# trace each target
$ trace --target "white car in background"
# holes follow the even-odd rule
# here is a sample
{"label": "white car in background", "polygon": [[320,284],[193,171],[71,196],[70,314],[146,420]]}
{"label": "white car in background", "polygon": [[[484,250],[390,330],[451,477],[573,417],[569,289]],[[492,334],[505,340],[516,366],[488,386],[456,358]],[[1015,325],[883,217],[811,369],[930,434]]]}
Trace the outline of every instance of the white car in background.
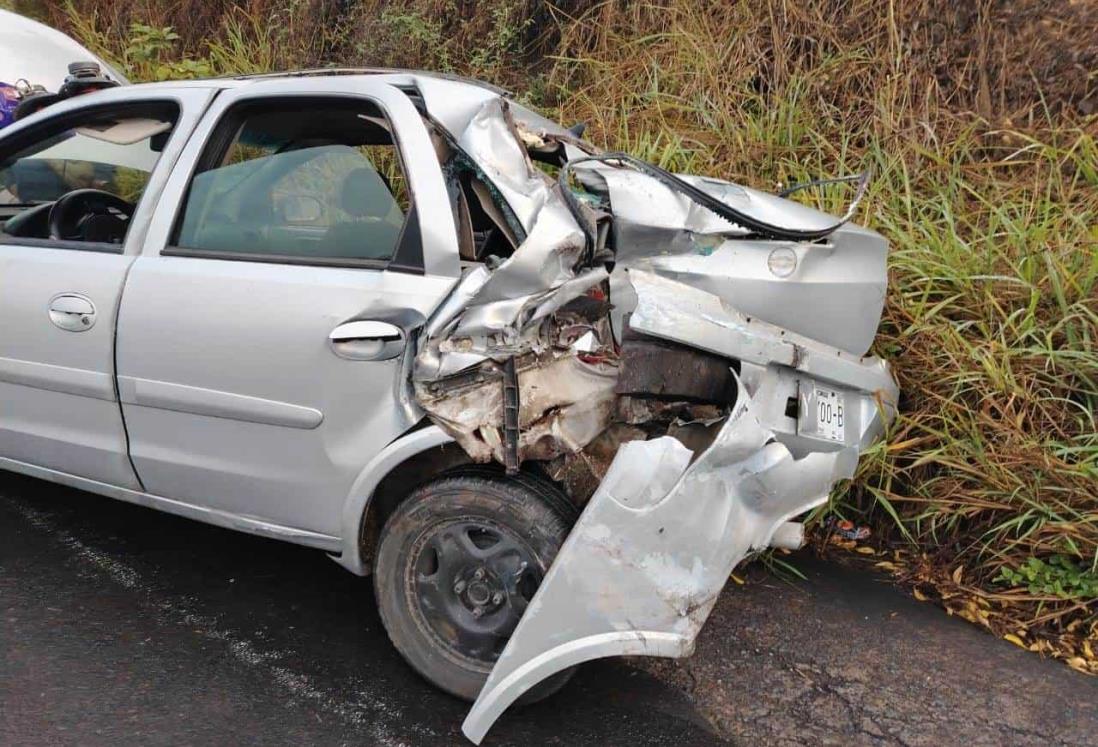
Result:
{"label": "white car in background", "polygon": [[94,63],[102,76],[120,84],[128,83],[125,77],[114,68],[64,33],[11,11],[0,10],[0,129],[12,123],[14,110],[19,102],[21,93],[39,87],[49,92],[58,92],[72,73],[71,64]]}

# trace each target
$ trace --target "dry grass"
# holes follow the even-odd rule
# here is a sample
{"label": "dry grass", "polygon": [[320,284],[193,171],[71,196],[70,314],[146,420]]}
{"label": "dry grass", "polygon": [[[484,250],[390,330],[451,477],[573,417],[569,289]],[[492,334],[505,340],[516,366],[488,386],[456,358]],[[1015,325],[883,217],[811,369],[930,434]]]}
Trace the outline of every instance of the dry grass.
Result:
{"label": "dry grass", "polygon": [[[52,16],[108,55],[128,63],[138,77],[156,77],[158,66],[187,55],[213,72],[248,71],[319,64],[391,64],[451,69],[500,81],[562,120],[590,122],[592,138],[675,169],[708,173],[767,188],[820,175],[873,169],[876,176],[861,219],[891,238],[891,291],[876,350],[893,361],[905,395],[901,415],[887,441],[868,454],[852,487],[836,497],[830,510],[876,526],[872,560],[954,611],[1020,644],[1061,657],[1080,670],[1098,671],[1098,387],[1098,150],[1094,112],[1098,82],[1098,11],[1092,3],[982,2],[833,0],[708,3],[480,3],[434,0],[337,4],[310,0],[228,4],[83,1]],[[182,37],[151,62],[132,59],[130,23],[174,26]],[[820,199],[834,210],[846,196],[838,192]]]}

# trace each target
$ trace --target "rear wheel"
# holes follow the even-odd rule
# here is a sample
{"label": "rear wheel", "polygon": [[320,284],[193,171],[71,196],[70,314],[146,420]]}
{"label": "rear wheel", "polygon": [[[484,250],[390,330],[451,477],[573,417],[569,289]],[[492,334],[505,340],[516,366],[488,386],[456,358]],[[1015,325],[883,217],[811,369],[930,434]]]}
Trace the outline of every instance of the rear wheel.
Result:
{"label": "rear wheel", "polygon": [[[476,697],[563,542],[574,519],[569,501],[552,486],[525,475],[509,478],[477,470],[442,477],[419,488],[392,513],[382,530],[375,562],[374,585],[381,618],[396,648],[416,671],[439,688],[470,701]],[[547,680],[524,696],[524,702],[532,702],[559,690],[571,675],[571,669]]]}

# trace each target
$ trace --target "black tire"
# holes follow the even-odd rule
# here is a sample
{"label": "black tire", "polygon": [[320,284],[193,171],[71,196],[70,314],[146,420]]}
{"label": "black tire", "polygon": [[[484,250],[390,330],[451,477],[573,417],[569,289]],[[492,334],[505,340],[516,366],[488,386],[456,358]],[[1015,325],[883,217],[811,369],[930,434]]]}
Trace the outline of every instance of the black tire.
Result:
{"label": "black tire", "polygon": [[[381,619],[396,649],[421,676],[441,689],[465,700],[475,700],[516,624],[567,535],[576,513],[572,503],[552,485],[527,474],[509,477],[474,468],[445,475],[417,488],[389,517],[382,530],[375,559],[374,588]],[[544,698],[561,689],[575,670],[567,670],[549,678],[527,692],[519,702],[528,703]]]}

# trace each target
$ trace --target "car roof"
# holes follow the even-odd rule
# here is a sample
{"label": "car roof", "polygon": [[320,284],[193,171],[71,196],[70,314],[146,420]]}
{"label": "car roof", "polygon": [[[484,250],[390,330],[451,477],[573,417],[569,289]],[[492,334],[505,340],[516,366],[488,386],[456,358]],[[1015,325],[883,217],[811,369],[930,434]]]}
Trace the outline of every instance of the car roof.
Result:
{"label": "car roof", "polygon": [[344,80],[350,77],[390,78],[387,82],[398,83],[402,80],[413,81],[417,79],[427,78],[455,84],[455,88],[469,88],[469,93],[486,92],[501,96],[511,96],[509,91],[484,81],[441,72],[396,68],[320,68],[242,75],[230,75],[208,78],[177,80],[135,84],[130,89],[144,91],[175,88],[203,88],[232,89],[244,87],[250,84],[281,79],[291,80],[316,79],[318,83],[327,80]]}
{"label": "car roof", "polygon": [[472,116],[486,100],[501,97],[507,98],[516,117],[538,130],[553,134],[567,134],[567,128],[510,99],[510,93],[504,89],[486,82],[451,74],[411,69],[365,68],[323,68],[260,74],[140,84],[126,88],[135,94],[142,95],[155,91],[185,88],[199,88],[223,90],[235,89],[280,80],[315,81],[318,93],[345,85],[355,79],[368,79],[389,84],[408,92],[416,92],[422,99],[429,115],[455,137],[462,132]]}
{"label": "car roof", "polygon": [[497,95],[510,96],[510,91],[481,80],[449,73],[406,68],[362,67],[339,67],[337,68],[316,68],[238,76],[226,76],[236,81],[269,80],[273,78],[291,78],[363,75],[385,76],[390,75],[402,75],[428,77],[463,84],[480,89],[487,90]]}

